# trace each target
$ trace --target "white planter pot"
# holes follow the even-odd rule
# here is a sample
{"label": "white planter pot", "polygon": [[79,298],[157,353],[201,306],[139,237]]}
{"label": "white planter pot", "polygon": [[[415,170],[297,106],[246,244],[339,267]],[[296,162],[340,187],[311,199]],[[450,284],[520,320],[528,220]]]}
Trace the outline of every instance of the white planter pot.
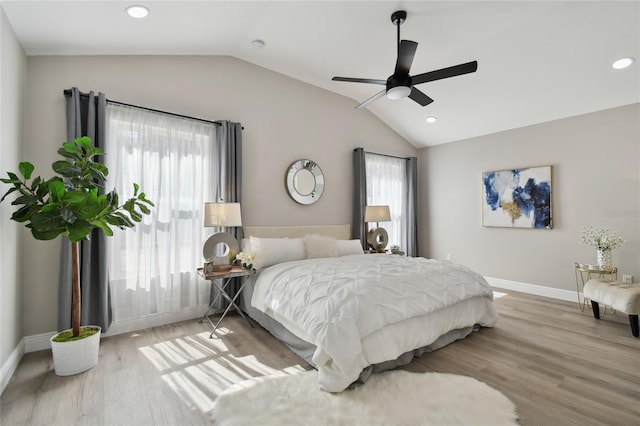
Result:
{"label": "white planter pot", "polygon": [[53,341],[57,334],[50,339],[54,362],[55,374],[59,376],[66,376],[81,373],[97,365],[101,330],[100,326],[82,326],[82,328],[95,328],[99,331],[93,335],[83,339],[67,342],[57,342]]}

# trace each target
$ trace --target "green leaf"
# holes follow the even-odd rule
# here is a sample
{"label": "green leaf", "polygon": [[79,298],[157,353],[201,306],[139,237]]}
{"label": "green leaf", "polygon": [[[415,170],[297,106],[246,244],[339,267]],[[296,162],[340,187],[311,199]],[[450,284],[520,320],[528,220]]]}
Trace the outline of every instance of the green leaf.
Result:
{"label": "green leaf", "polygon": [[63,198],[65,195],[65,188],[64,184],[60,181],[52,181],[48,183],[48,190],[51,195],[55,200],[59,200]]}
{"label": "green leaf", "polygon": [[3,183],[10,184],[14,184],[19,183],[21,182],[17,175],[15,173],[9,172],[8,173],[9,179],[4,178],[0,179]]}
{"label": "green leaf", "polygon": [[56,210],[60,208],[60,204],[58,203],[49,203],[42,206],[41,211],[42,212],[47,212]]}
{"label": "green leaf", "polygon": [[77,218],[88,221],[94,220],[102,209],[100,204],[92,202],[86,201],[88,202],[78,205],[75,211]]}
{"label": "green leaf", "polygon": [[90,177],[91,175],[94,179],[101,180],[105,180],[106,178],[102,171],[96,169],[90,166],[89,166],[88,170]]}
{"label": "green leaf", "polygon": [[75,144],[68,142],[64,142],[62,148],[60,149],[66,152],[66,153],[73,154],[82,154],[82,149],[80,148]]}
{"label": "green leaf", "polygon": [[84,137],[76,138],[74,143],[80,146],[86,150],[92,147],[92,143],[90,138],[86,136],[82,136]]}
{"label": "green leaf", "polygon": [[31,232],[34,238],[38,240],[50,240],[54,239],[58,236],[66,232],[65,228],[60,228],[46,231],[42,231],[31,227]]}
{"label": "green leaf", "polygon": [[147,215],[150,214],[150,210],[147,206],[140,202],[137,202],[136,204],[138,208],[142,213]]}
{"label": "green leaf", "polygon": [[39,207],[32,205],[26,205],[15,211],[12,215],[11,219],[17,222],[24,222],[29,220],[37,211]]}
{"label": "green leaf", "polygon": [[19,165],[19,170],[20,172],[25,178],[27,180],[31,178],[31,175],[35,168],[32,163],[28,162],[20,162]]}
{"label": "green leaf", "polygon": [[75,177],[81,175],[81,170],[74,165],[70,161],[60,160],[53,163],[52,167],[55,172],[63,176],[68,177]]}
{"label": "green leaf", "polygon": [[68,230],[68,237],[71,242],[77,242],[86,239],[89,234],[93,228],[89,223],[85,222],[84,224],[77,224],[73,227]]}
{"label": "green leaf", "polygon": [[35,214],[31,218],[31,224],[32,228],[42,232],[50,231],[56,229],[65,228],[65,223],[62,218],[59,211],[54,210],[43,212],[41,211]]}
{"label": "green leaf", "polygon": [[103,231],[106,236],[113,236],[113,232],[109,226],[107,225],[106,221],[101,219],[102,220],[98,220],[90,222],[93,226],[99,227]]}
{"label": "green leaf", "polygon": [[9,189],[3,196],[0,200],[1,203],[7,196],[16,191],[20,188],[17,187],[16,187]]}
{"label": "green leaf", "polygon": [[63,198],[66,203],[72,204],[76,204],[83,203],[86,199],[88,195],[84,192],[79,190],[74,190],[65,193]]}
{"label": "green leaf", "polygon": [[36,196],[32,195],[23,195],[18,197],[10,204],[15,205],[20,205],[22,204],[31,206],[37,203],[38,199]]}
{"label": "green leaf", "polygon": [[139,189],[139,185],[137,183],[133,183],[134,191],[134,195],[135,197],[138,193]]}
{"label": "green leaf", "polygon": [[89,164],[89,169],[96,173],[97,173],[101,176],[100,178],[104,180],[108,174],[108,169],[104,164],[95,162],[93,162]]}

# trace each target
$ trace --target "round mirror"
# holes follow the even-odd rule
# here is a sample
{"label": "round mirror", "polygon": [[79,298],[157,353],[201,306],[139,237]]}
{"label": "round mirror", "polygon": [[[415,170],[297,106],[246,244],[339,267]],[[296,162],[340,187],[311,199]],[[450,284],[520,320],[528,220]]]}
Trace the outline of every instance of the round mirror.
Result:
{"label": "round mirror", "polygon": [[310,160],[305,159],[298,160],[291,164],[287,170],[285,178],[286,189],[293,200],[301,204],[311,204],[317,201],[323,193],[324,185],[324,177],[321,169],[316,163]]}
{"label": "round mirror", "polygon": [[303,196],[307,196],[311,194],[315,187],[315,178],[311,172],[307,169],[303,169],[297,171],[294,176],[293,184],[295,189],[299,194]]}

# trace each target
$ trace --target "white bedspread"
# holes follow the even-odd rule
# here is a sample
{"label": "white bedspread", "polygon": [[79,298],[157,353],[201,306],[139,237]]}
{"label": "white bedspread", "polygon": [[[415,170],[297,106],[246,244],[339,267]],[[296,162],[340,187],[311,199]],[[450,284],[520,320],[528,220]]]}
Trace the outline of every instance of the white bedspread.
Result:
{"label": "white bedspread", "polygon": [[288,262],[266,268],[258,277],[251,304],[280,322],[299,337],[318,346],[312,359],[319,372],[319,384],[323,390],[334,392],[342,391],[357,379],[363,368],[371,364],[393,359],[410,350],[430,344],[443,334],[451,330],[475,325],[492,326],[498,318],[492,304],[493,292],[482,276],[461,265],[429,259],[380,254],[382,255],[359,255]]}

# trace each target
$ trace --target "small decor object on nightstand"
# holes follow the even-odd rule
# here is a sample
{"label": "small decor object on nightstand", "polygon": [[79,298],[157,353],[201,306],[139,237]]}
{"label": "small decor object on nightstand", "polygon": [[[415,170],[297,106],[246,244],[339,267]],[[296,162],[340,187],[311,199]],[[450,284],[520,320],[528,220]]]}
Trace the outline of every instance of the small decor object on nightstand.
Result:
{"label": "small decor object on nightstand", "polygon": [[[204,267],[205,274],[220,271],[226,271],[230,270],[239,250],[239,243],[231,234],[224,232],[217,232],[207,238],[203,246],[203,256],[205,260]],[[233,227],[242,226],[240,204],[238,203],[226,203],[221,201],[217,203],[209,202],[205,203],[204,208],[204,227]]]}
{"label": "small decor object on nightstand", "polygon": [[597,254],[596,259],[598,268],[609,270],[612,269],[611,251],[619,246],[626,241],[617,235],[616,231],[605,228],[601,228],[590,226],[581,230],[580,243],[589,245],[597,249]]}
{"label": "small decor object on nightstand", "polygon": [[236,261],[239,262],[243,269],[248,270],[253,270],[253,263],[255,259],[255,255],[250,253],[241,252],[236,255]]}
{"label": "small decor object on nightstand", "polygon": [[395,255],[399,255],[403,256],[405,254],[404,252],[400,250],[400,246],[398,245],[392,245],[390,248],[390,250],[391,254]]}

